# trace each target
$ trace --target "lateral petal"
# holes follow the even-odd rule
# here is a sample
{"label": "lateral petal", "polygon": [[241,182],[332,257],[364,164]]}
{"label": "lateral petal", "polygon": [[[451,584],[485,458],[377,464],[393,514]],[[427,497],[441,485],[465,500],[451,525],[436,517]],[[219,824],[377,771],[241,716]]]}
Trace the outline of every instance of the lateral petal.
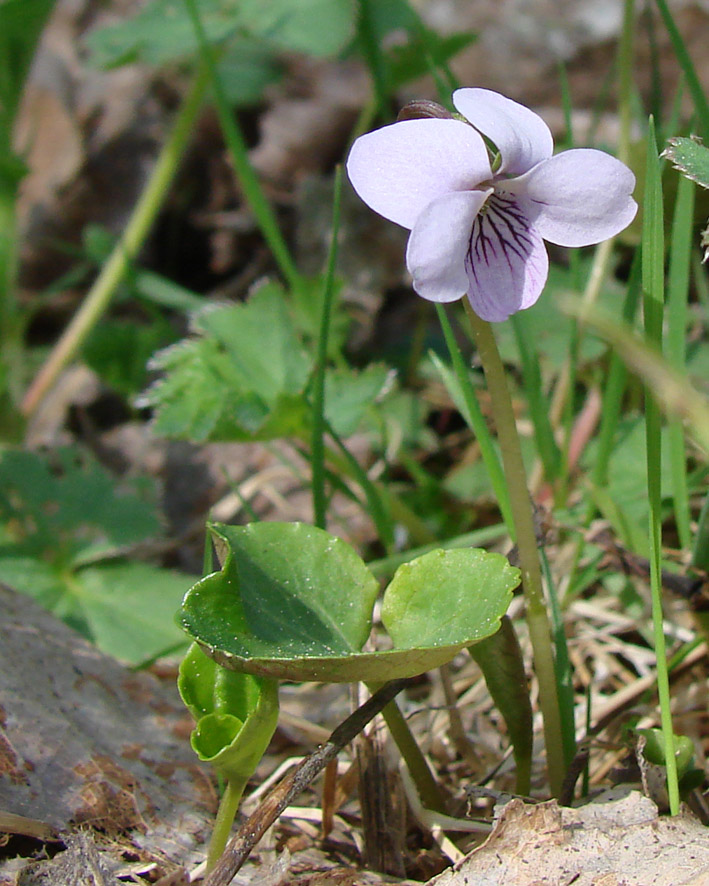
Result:
{"label": "lateral petal", "polygon": [[433,201],[421,212],[411,233],[407,247],[406,262],[413,279],[413,288],[421,297],[434,302],[448,302],[457,300],[467,292],[469,283],[465,265],[475,218],[487,198],[493,192],[489,189],[485,191],[467,191],[450,193]]}
{"label": "lateral petal", "polygon": [[495,194],[490,198],[485,211],[475,219],[469,251],[465,262],[468,279],[468,298],[474,310],[482,319],[492,322],[504,321],[512,314],[534,304],[543,290],[548,274],[548,256],[542,238],[523,211],[513,198]]}
{"label": "lateral petal", "polygon": [[595,244],[615,235],[629,225],[637,213],[637,204],[631,196],[635,186],[635,176],[625,164],[605,152],[592,149],[572,149],[561,153],[543,162],[518,179],[503,183],[504,187],[515,193],[529,215],[534,218],[534,225],[544,239],[562,246],[577,247]]}
{"label": "lateral petal", "polygon": [[494,143],[500,153],[501,165],[496,174],[516,176],[525,173],[538,163],[551,157],[553,150],[553,138],[547,125],[537,114],[524,106],[491,90],[476,88],[462,88],[455,91],[452,98],[455,108],[477,129]]}
{"label": "lateral petal", "polygon": [[412,229],[424,208],[435,199],[449,192],[470,190],[491,177],[489,158],[484,142],[477,131],[460,120],[425,118],[398,122],[359,137],[352,146],[347,162],[347,172],[354,189],[365,203],[382,216],[408,229]]}

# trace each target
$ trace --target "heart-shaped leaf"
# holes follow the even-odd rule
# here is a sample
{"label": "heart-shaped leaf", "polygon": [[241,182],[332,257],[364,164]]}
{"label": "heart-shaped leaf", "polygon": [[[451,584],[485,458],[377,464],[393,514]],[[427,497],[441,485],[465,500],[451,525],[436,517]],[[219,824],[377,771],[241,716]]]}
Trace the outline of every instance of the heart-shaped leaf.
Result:
{"label": "heart-shaped leaf", "polygon": [[245,783],[255,770],[276,728],[278,717],[277,683],[222,668],[202,651],[198,644],[193,643],[180,666],[178,686],[182,699],[196,720],[196,726],[191,735],[191,746],[201,760],[212,763],[230,782]]}
{"label": "heart-shaped leaf", "polygon": [[519,583],[519,573],[502,556],[472,549],[432,552],[399,568],[384,596],[383,618],[396,648],[377,652],[360,652],[370,632],[377,582],[351,546],[321,530],[304,524],[258,523],[243,527],[211,526],[222,569],[197,583],[186,596],[181,611],[181,625],[220,664],[231,669],[272,678],[335,682],[382,681],[419,674],[447,662],[460,650],[495,632],[511,598],[511,590]]}

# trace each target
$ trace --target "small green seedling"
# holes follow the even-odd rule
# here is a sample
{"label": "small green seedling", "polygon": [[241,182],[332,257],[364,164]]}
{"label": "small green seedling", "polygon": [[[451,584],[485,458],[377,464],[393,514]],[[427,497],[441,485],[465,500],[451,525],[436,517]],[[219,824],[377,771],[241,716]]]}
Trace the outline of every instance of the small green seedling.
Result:
{"label": "small green seedling", "polygon": [[244,787],[269,743],[278,719],[277,680],[383,683],[393,679],[414,676],[446,663],[462,650],[497,632],[521,575],[503,556],[477,549],[435,550],[399,567],[383,595],[382,618],[393,648],[362,652],[372,630],[373,608],[380,589],[375,578],[351,546],[323,530],[305,524],[266,522],[240,526],[210,525],[222,569],[196,583],[185,597],[180,614],[181,625],[195,642],[180,669],[180,694],[197,721],[191,744],[201,759],[211,761],[227,783],[209,853],[210,866],[222,851]]}

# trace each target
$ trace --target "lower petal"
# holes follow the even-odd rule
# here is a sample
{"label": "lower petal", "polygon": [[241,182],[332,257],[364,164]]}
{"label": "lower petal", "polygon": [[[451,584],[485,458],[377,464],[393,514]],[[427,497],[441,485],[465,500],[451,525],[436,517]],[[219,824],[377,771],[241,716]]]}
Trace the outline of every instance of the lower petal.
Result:
{"label": "lower petal", "polygon": [[548,256],[542,238],[514,199],[495,194],[489,200],[485,211],[475,219],[465,263],[468,279],[468,298],[474,310],[482,319],[492,322],[501,322],[515,312],[529,307],[537,301],[545,285],[548,273]]}
{"label": "lower petal", "polygon": [[465,191],[449,193],[431,202],[420,214],[412,230],[407,247],[406,262],[413,279],[413,288],[421,297],[434,302],[450,302],[461,298],[468,289],[468,278],[465,265],[474,220],[491,191]]}

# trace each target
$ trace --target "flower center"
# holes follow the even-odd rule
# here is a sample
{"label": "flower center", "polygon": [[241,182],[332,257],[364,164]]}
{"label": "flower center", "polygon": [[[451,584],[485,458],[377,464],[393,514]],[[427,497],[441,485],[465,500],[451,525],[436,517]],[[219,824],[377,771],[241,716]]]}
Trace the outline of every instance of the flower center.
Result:
{"label": "flower center", "polygon": [[492,261],[504,260],[511,267],[519,260],[524,261],[533,249],[533,241],[529,234],[529,221],[516,202],[513,196],[501,191],[495,190],[482,206],[473,224],[467,256],[468,261],[474,276],[476,263],[483,262],[489,265]]}

